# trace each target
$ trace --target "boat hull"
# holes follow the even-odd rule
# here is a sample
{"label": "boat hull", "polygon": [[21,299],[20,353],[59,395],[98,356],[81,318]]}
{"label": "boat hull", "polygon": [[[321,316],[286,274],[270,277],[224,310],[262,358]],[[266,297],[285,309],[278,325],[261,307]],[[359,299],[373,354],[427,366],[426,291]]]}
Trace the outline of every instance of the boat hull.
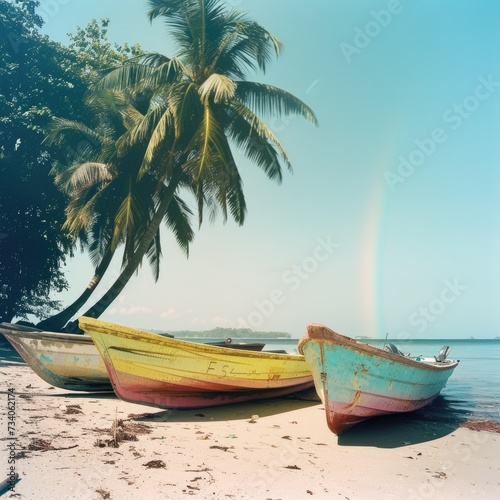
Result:
{"label": "boat hull", "polygon": [[79,326],[92,337],[103,358],[116,394],[123,400],[163,408],[198,408],[216,406],[287,395],[314,386],[311,372],[303,356],[295,355],[241,350],[166,338],[147,332],[89,318],[79,318]]}
{"label": "boat hull", "polygon": [[438,396],[457,365],[458,361],[435,362],[429,359],[418,361],[414,359],[388,352],[339,334],[321,325],[309,325],[307,332],[299,342],[299,352],[303,353],[312,371],[316,389],[325,407],[328,426],[332,432],[339,435],[355,424],[374,416],[413,411],[428,405]]}
{"label": "boat hull", "polygon": [[104,362],[90,336],[86,335],[78,335],[49,332],[13,324],[0,323],[0,331],[34,372],[47,383],[55,387],[77,391],[100,392],[112,392],[113,390]]}

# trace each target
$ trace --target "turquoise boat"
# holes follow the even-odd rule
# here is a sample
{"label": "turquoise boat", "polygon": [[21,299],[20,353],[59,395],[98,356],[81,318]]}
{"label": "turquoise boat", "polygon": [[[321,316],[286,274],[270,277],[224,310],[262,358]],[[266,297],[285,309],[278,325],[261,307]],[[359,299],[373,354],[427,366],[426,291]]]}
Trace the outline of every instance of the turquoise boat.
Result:
{"label": "turquoise boat", "polygon": [[389,344],[383,349],[361,342],[340,334],[320,324],[312,324],[307,326],[307,333],[299,340],[298,349],[305,358],[312,372],[316,390],[325,407],[328,426],[335,434],[340,435],[352,426],[371,417],[417,410],[431,403],[445,386],[459,361],[446,359],[451,348],[445,345],[437,356],[430,358],[407,356],[400,352],[393,344]]}

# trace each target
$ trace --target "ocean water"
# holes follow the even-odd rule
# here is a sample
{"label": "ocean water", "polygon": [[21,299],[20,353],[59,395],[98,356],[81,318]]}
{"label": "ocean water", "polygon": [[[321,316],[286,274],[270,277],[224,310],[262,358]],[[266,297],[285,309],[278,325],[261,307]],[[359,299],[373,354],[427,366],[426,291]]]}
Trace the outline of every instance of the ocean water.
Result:
{"label": "ocean water", "polygon": [[[493,339],[485,340],[475,339],[399,340],[394,340],[388,339],[406,354],[429,356],[437,355],[442,346],[447,345],[452,349],[449,355],[449,359],[459,359],[460,363],[455,370],[441,394],[433,403],[420,411],[425,411],[429,419],[448,420],[456,422],[471,420],[489,420],[500,423],[500,339]],[[284,349],[290,352],[296,350],[298,339],[262,339],[266,344],[266,349]],[[384,339],[362,339],[366,342],[378,347],[383,347]],[[253,341],[247,338],[247,342]]]}

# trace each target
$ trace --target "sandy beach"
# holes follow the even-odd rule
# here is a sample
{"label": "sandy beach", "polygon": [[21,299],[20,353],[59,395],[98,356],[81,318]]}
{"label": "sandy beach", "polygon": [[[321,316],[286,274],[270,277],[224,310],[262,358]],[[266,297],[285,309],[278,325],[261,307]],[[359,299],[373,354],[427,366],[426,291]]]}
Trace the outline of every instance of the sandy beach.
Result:
{"label": "sandy beach", "polygon": [[[311,391],[296,398],[285,398],[200,410],[162,410],[121,401],[112,394],[71,392],[49,386],[14,355],[0,360],[0,371],[3,408],[16,409],[8,427],[7,411],[2,411],[1,482],[13,468],[20,478],[13,491],[4,492],[4,498],[49,499],[175,499],[190,496],[201,499],[362,499],[497,498],[500,490],[500,433],[472,430],[446,422],[433,421],[420,414],[418,418],[410,414],[376,419],[360,424],[339,438],[328,430],[322,405]],[[15,445],[15,461],[10,460],[13,441]],[[9,396],[9,389],[14,389],[14,396]]]}

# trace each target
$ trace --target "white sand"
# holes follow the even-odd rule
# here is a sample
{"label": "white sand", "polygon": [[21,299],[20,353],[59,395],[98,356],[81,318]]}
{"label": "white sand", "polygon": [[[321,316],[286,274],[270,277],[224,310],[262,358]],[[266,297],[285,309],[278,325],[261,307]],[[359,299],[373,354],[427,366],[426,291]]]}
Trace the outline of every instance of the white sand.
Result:
{"label": "white sand", "polygon": [[[375,419],[357,426],[339,438],[328,430],[322,405],[315,401],[280,399],[201,410],[167,411],[120,401],[113,395],[77,393],[50,387],[23,364],[0,361],[0,374],[3,408],[7,408],[7,389],[11,387],[16,391],[16,432],[18,455],[15,467],[21,478],[13,493],[8,491],[3,498],[44,499],[177,499],[190,496],[200,499],[361,499],[500,498],[500,434],[474,431],[414,418],[410,415]],[[113,437],[109,431],[117,415],[137,437],[137,441],[122,441],[118,448],[95,446],[99,439],[103,445]],[[2,412],[0,461],[1,481],[7,477],[10,438],[7,433],[7,412]],[[54,449],[30,451],[29,446],[37,443]],[[145,463],[160,461],[161,468],[148,468]],[[131,414],[148,414],[144,417],[129,420]],[[252,422],[252,415],[260,417]]]}

